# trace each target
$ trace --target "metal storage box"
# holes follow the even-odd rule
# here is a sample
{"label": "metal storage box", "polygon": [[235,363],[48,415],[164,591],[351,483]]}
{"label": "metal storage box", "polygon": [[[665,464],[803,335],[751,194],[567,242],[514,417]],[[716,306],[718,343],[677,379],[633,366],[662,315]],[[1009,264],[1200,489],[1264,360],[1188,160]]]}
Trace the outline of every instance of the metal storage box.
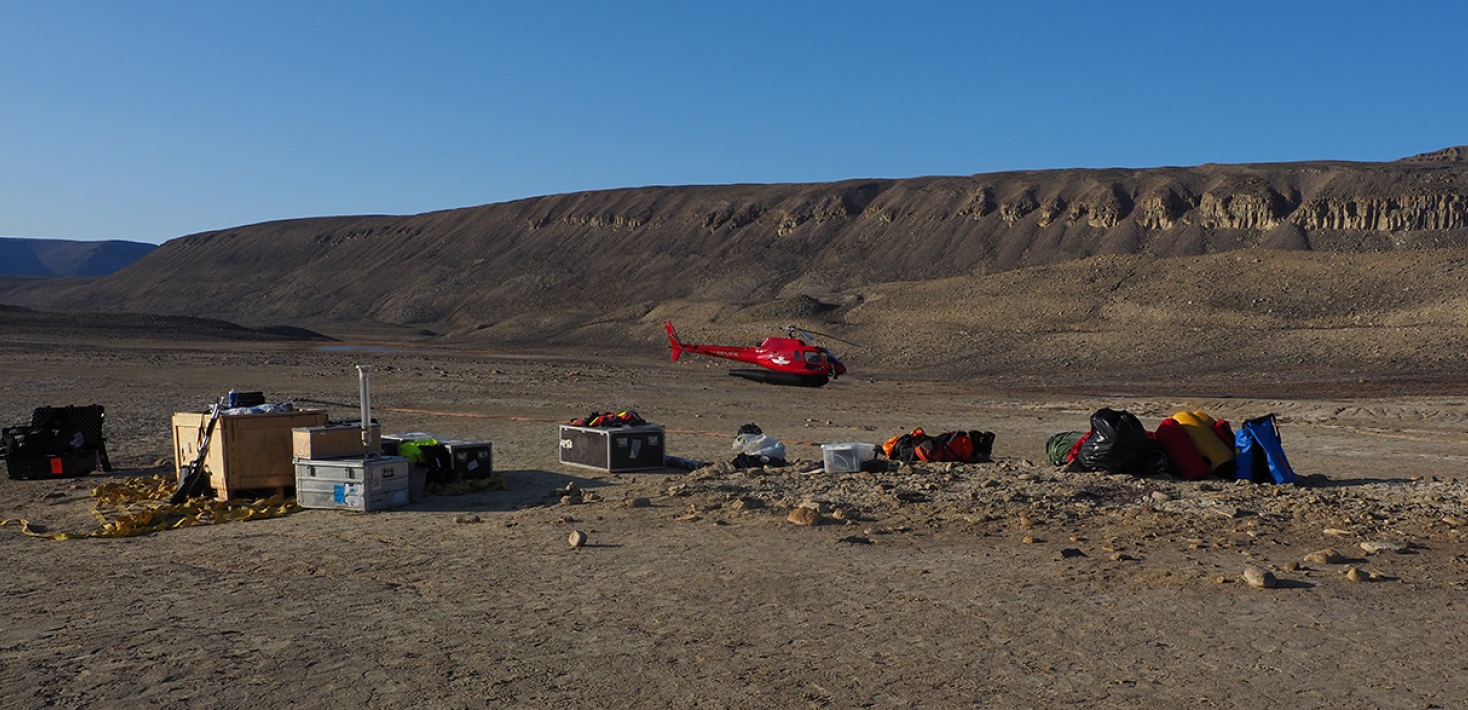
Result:
{"label": "metal storage box", "polygon": [[425,432],[400,432],[381,435],[381,453],[384,455],[398,455],[398,447],[402,442],[436,438],[433,434]]}
{"label": "metal storage box", "polygon": [[561,425],[559,439],[559,459],[562,464],[597,469],[613,473],[652,470],[664,468],[665,444],[664,428],[659,425],[647,425],[612,428],[597,428]]}
{"label": "metal storage box", "polygon": [[453,438],[438,438],[439,443],[446,447],[453,463],[453,470],[462,479],[480,479],[487,478],[493,474],[492,443],[487,441],[475,441]]}
{"label": "metal storage box", "polygon": [[407,505],[409,501],[409,463],[406,457],[390,456],[326,459],[295,459],[296,496],[298,504],[305,508],[352,510],[366,512]]}
{"label": "metal storage box", "polygon": [[369,426],[367,445],[363,443],[360,423],[337,423],[319,427],[296,428],[292,430],[293,450],[294,457],[317,459],[348,457],[361,457],[380,451],[380,426],[374,423]]}
{"label": "metal storage box", "polygon": [[[241,490],[271,489],[282,491],[296,484],[293,463],[292,428],[325,426],[328,418],[325,410],[297,410],[293,411],[220,416],[211,439],[203,466],[218,500],[227,500]],[[198,446],[210,416],[208,412],[182,412],[174,414],[172,422],[174,455],[177,469],[197,458]]]}
{"label": "metal storage box", "polygon": [[411,432],[382,435],[381,452],[386,455],[397,455],[399,451],[398,446],[404,442],[426,439],[434,439],[445,447],[452,468],[445,480],[433,482],[443,483],[464,479],[484,479],[493,475],[493,461],[492,442],[438,436],[422,432]]}

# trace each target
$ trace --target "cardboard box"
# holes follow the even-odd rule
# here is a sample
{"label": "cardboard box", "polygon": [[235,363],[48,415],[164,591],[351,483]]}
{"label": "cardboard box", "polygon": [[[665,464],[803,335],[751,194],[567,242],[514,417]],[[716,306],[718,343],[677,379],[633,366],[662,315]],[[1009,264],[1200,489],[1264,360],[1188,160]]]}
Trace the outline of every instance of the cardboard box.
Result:
{"label": "cardboard box", "polygon": [[299,458],[314,459],[323,459],[349,457],[360,457],[379,452],[381,445],[381,433],[379,424],[371,424],[368,430],[368,442],[364,445],[360,423],[339,423],[320,427],[294,428],[292,431],[293,455]]}
{"label": "cardboard box", "polygon": [[[325,426],[328,418],[325,410],[295,410],[297,411],[220,416],[203,464],[217,499],[226,500],[245,490],[272,489],[279,493],[296,485],[292,450],[293,428]],[[180,412],[173,415],[172,424],[176,475],[179,468],[194,461],[210,416],[208,412]]]}
{"label": "cardboard box", "polygon": [[664,468],[665,444],[664,427],[649,424],[635,427],[597,428],[560,425],[559,450],[561,464],[597,469],[611,473],[653,470]]}

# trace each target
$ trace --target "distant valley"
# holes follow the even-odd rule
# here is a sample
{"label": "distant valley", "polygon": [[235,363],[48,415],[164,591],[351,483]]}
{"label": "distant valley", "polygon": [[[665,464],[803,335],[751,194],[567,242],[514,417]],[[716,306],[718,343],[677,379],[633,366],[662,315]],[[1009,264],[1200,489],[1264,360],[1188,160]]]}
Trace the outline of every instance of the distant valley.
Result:
{"label": "distant valley", "polygon": [[95,277],[113,274],[155,250],[157,245],[119,240],[89,241],[0,237],[0,276],[45,277]]}

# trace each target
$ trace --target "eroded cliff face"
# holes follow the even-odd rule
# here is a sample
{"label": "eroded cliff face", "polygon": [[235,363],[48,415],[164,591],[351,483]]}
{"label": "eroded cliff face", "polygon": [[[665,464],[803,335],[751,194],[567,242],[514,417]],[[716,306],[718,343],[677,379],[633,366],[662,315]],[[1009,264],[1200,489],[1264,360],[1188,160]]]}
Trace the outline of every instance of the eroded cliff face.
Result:
{"label": "eroded cliff face", "polygon": [[1365,197],[1325,198],[1308,201],[1290,214],[1288,219],[1306,230],[1350,230],[1390,232],[1462,230],[1468,227],[1468,199],[1461,193],[1439,193],[1385,197]]}
{"label": "eroded cliff face", "polygon": [[30,294],[21,306],[186,314],[227,318],[249,324],[370,318],[394,323],[445,323],[470,326],[568,309],[599,311],[646,308],[669,300],[754,301],[848,291],[879,283],[992,273],[1106,254],[1188,256],[1248,249],[1375,251],[1468,245],[1468,150],[1450,149],[1391,163],[1327,162],[1089,170],[1060,170],[810,184],[655,187],[559,195],[419,215],[324,218],[251,225],[172,240],[115,277],[53,294]]}

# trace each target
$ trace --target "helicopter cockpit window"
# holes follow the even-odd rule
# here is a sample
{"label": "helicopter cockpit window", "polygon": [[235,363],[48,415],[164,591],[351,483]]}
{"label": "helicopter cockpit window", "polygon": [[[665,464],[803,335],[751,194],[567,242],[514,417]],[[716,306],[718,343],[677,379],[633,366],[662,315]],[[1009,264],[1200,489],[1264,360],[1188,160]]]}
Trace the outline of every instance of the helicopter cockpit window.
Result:
{"label": "helicopter cockpit window", "polygon": [[818,363],[820,360],[820,353],[816,351],[806,351],[804,354],[804,360],[808,363]]}

